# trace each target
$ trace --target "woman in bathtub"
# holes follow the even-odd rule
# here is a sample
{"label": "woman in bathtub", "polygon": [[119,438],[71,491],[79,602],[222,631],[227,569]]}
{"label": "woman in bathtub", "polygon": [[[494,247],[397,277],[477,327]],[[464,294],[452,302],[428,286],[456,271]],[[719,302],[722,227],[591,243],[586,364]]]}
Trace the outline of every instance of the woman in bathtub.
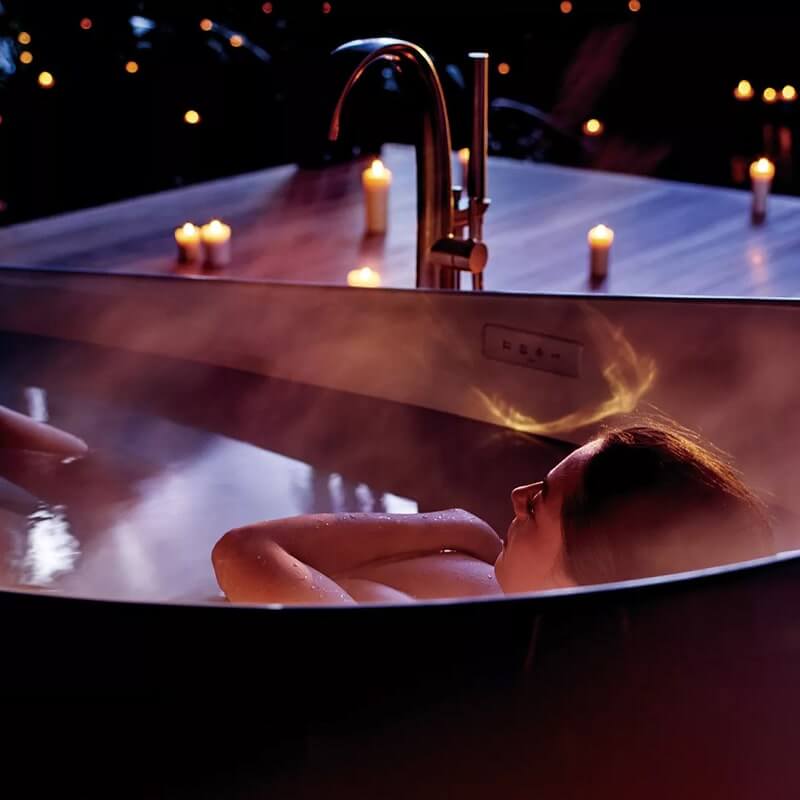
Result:
{"label": "woman in bathtub", "polygon": [[607,432],[578,449],[553,468],[543,480],[515,488],[510,495],[514,515],[504,543],[487,523],[462,510],[406,515],[372,514],[309,515],[260,523],[226,533],[211,554],[218,582],[228,599],[235,602],[318,603],[404,602],[427,599],[495,595],[647,577],[749,559],[774,553],[770,529],[762,506],[729,466],[689,435],[661,426],[639,425]]}

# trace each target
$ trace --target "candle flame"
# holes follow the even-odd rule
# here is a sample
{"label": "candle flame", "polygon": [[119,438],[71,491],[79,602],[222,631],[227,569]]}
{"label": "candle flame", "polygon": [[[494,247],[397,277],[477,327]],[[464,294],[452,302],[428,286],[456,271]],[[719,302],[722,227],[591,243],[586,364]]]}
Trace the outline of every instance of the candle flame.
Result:
{"label": "candle flame", "polygon": [[465,147],[466,148],[462,148],[458,151],[458,155],[459,161],[463,164],[468,164],[470,156],[470,152],[469,148]]}
{"label": "candle flame", "polygon": [[764,102],[769,104],[774,103],[777,99],[777,91],[771,87],[766,87],[763,92],[763,98]]}
{"label": "candle flame", "polygon": [[588,231],[588,241],[590,245],[601,245],[606,244],[610,246],[613,242],[614,238],[614,230],[603,224],[599,224]]}
{"label": "candle flame", "polygon": [[584,123],[583,130],[586,135],[596,136],[602,134],[603,130],[603,125],[601,121],[595,118],[591,118]]}
{"label": "candle flame", "polygon": [[193,235],[197,233],[197,228],[194,224],[190,222],[186,222],[182,227],[183,233],[187,236]]}
{"label": "candle flame", "polygon": [[374,159],[371,164],[370,169],[373,176],[377,177],[381,177],[386,173],[386,169],[383,163],[380,159]]}
{"label": "candle flame", "polygon": [[769,159],[761,157],[750,165],[750,174],[752,178],[765,178],[770,179],[774,177],[775,171],[775,166]]}
{"label": "candle flame", "polygon": [[734,91],[734,95],[737,99],[744,100],[748,100],[752,98],[754,94],[754,91],[751,83],[746,80],[741,80]]}
{"label": "candle flame", "polygon": [[55,85],[55,80],[53,76],[50,72],[45,71],[40,73],[38,77],[38,82],[41,88],[51,88]]}
{"label": "candle flame", "polygon": [[793,85],[787,85],[783,87],[781,93],[782,99],[786,102],[792,102],[796,100],[797,96],[797,91]]}

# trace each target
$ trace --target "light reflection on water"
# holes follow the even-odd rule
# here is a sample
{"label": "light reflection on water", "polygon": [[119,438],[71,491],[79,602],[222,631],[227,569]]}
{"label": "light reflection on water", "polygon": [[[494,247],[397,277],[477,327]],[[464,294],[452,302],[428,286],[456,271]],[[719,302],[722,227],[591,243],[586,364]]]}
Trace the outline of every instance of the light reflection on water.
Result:
{"label": "light reflection on water", "polygon": [[[417,502],[371,488],[364,483],[347,481],[339,474],[318,471],[309,464],[233,439],[156,417],[105,410],[98,418],[97,426],[113,444],[115,425],[128,434],[135,429],[139,459],[149,467],[145,473],[109,477],[109,483],[121,480],[128,484],[124,500],[102,489],[92,477],[69,505],[44,506],[30,516],[26,547],[18,573],[24,586],[46,587],[72,595],[125,599],[194,601],[212,599],[219,593],[209,561],[214,542],[227,530],[261,520],[322,511],[384,510],[410,514],[418,510]],[[117,459],[120,465],[131,460],[129,435]]]}
{"label": "light reflection on water", "polygon": [[28,525],[27,548],[22,561],[22,582],[34,586],[47,586],[59,575],[70,572],[80,556],[80,543],[72,534],[63,507],[40,507],[28,517]]}

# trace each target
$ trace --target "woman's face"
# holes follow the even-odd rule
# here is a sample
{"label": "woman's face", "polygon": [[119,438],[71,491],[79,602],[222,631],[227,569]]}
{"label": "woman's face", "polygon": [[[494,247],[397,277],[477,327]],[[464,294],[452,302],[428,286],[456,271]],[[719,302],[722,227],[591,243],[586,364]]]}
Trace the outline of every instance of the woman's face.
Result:
{"label": "woman's face", "polygon": [[565,570],[563,559],[563,534],[561,520],[561,512],[564,499],[579,489],[585,467],[601,445],[601,441],[594,441],[576,450],[552,469],[543,481],[515,488],[511,494],[512,507],[515,515],[509,527],[505,546],[495,564],[496,577],[505,593],[530,591],[573,584]]}

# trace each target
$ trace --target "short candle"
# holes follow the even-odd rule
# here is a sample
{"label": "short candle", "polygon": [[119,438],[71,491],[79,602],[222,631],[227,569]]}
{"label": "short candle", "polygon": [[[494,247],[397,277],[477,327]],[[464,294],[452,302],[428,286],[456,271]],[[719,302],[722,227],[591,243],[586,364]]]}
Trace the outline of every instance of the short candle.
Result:
{"label": "short candle", "polygon": [[211,267],[220,267],[229,264],[231,260],[230,244],[231,240],[231,227],[215,218],[201,227],[201,236],[205,251],[205,264]]}
{"label": "short candle", "polygon": [[587,239],[590,246],[590,274],[593,279],[600,279],[605,278],[608,272],[609,254],[611,246],[614,240],[614,231],[610,228],[601,224],[590,229]]}
{"label": "short candle", "polygon": [[347,279],[348,286],[375,288],[381,286],[381,279],[379,273],[369,267],[366,266],[359,269],[355,269],[348,272]]}
{"label": "short candle", "polygon": [[197,261],[200,259],[202,247],[200,230],[197,226],[190,222],[186,222],[183,226],[176,228],[174,232],[174,236],[178,247],[178,260],[182,263],[189,263]]}
{"label": "short candle", "polygon": [[752,219],[754,223],[759,224],[763,222],[766,216],[767,199],[775,173],[775,166],[768,158],[760,158],[750,165],[750,175],[752,183]]}

